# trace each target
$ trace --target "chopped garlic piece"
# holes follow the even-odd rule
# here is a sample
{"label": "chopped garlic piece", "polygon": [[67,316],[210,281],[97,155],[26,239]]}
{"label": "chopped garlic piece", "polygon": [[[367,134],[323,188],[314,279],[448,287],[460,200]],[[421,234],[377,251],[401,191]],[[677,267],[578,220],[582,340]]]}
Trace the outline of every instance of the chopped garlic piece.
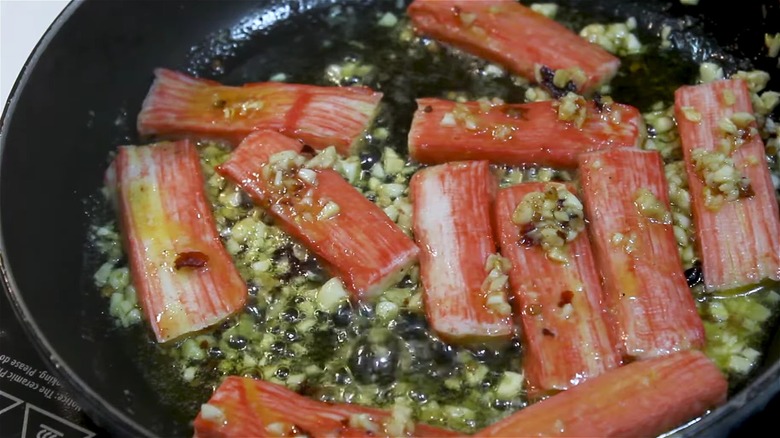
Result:
{"label": "chopped garlic piece", "polygon": [[578,127],[582,127],[587,117],[587,108],[585,98],[572,92],[569,92],[558,100],[555,105],[557,108],[558,118],[564,121],[573,122]]}
{"label": "chopped garlic piece", "polygon": [[447,112],[443,117],[440,123],[443,126],[456,126],[456,123],[454,115],[450,112]]}
{"label": "chopped garlic piece", "polygon": [[524,378],[523,374],[507,371],[503,373],[496,390],[496,394],[500,400],[509,400],[519,395],[523,387]]}
{"label": "chopped garlic piece", "polygon": [[705,62],[699,65],[699,81],[702,83],[709,83],[714,81],[719,80],[724,78],[724,73],[722,68],[717,64],[710,62]]}
{"label": "chopped garlic piece", "polygon": [[508,302],[507,298],[508,290],[508,274],[511,267],[509,260],[495,253],[488,256],[485,265],[485,270],[487,275],[481,287],[485,297],[485,306],[497,315],[507,316],[511,315],[511,307]]}
{"label": "chopped garlic piece", "polygon": [[566,243],[573,241],[585,227],[583,207],[578,198],[563,185],[554,183],[546,185],[545,191],[535,191],[526,195],[513,212],[512,221],[522,228],[521,243],[531,246],[540,245],[545,251],[548,257],[554,260],[563,262],[567,261],[564,249]]}
{"label": "chopped garlic piece", "polygon": [[367,414],[352,414],[349,419],[349,426],[354,428],[358,428],[375,434],[381,430],[378,425],[372,421],[371,417]]}
{"label": "chopped garlic piece", "polygon": [[769,81],[770,77],[769,73],[759,70],[754,70],[752,71],[738,71],[736,74],[732,75],[732,78],[745,80],[748,85],[749,90],[753,93],[756,93],[764,89]]}
{"label": "chopped garlic piece", "polygon": [[765,44],[767,48],[767,56],[772,57],[777,57],[780,53],[780,32],[773,35],[765,34]]}
{"label": "chopped garlic piece", "polygon": [[325,220],[330,219],[334,217],[339,214],[340,208],[338,204],[332,201],[328,201],[325,206],[321,209],[317,216],[317,220]]}
{"label": "chopped garlic piece", "polygon": [[555,17],[558,11],[558,5],[554,3],[533,3],[529,6],[532,10],[545,16],[551,19]]}
{"label": "chopped garlic piece", "polygon": [[382,27],[393,27],[398,23],[398,19],[393,13],[389,12],[385,13],[385,15],[384,13],[378,22],[378,25]]}
{"label": "chopped garlic piece", "polygon": [[223,411],[219,407],[206,403],[201,405],[201,409],[200,413],[202,419],[214,423],[223,424],[223,425],[227,423],[227,419]]}
{"label": "chopped garlic piece", "polygon": [[664,224],[672,224],[672,215],[661,201],[649,190],[645,188],[641,188],[636,193],[634,202],[640,214],[656,222]]}
{"label": "chopped garlic piece", "polygon": [[391,416],[386,421],[384,428],[387,435],[393,437],[411,436],[414,432],[413,410],[409,405],[405,398],[400,397],[395,399],[395,401],[391,411]]}
{"label": "chopped garlic piece", "polygon": [[348,299],[349,295],[340,279],[333,277],[324,284],[319,290],[317,294],[317,301],[321,309],[327,311],[332,311],[336,309],[338,305]]}
{"label": "chopped garlic piece", "polygon": [[752,195],[752,189],[750,185],[750,180],[737,170],[733,161],[728,155],[720,152],[711,152],[699,148],[692,151],[692,159],[696,173],[700,176],[705,186],[704,188],[705,206],[712,210],[718,210],[724,203],[734,201],[743,197],[748,197]]}
{"label": "chopped garlic piece", "polygon": [[269,78],[269,81],[274,82],[283,82],[287,80],[287,76],[285,73],[281,72],[273,75]]}
{"label": "chopped garlic piece", "polygon": [[630,17],[625,23],[619,23],[601,24],[599,23],[589,24],[580,31],[580,36],[614,54],[625,55],[642,53],[643,47],[636,35],[632,31],[636,29],[636,18]]}
{"label": "chopped garlic piece", "polygon": [[702,116],[696,108],[691,106],[683,106],[681,109],[686,119],[692,122],[699,122],[702,120]]}

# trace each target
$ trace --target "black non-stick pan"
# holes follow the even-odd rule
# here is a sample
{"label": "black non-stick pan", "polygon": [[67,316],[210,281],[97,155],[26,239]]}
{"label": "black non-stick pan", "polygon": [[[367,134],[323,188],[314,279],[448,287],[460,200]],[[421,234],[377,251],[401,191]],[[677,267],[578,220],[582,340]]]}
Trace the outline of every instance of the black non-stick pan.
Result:
{"label": "black non-stick pan", "polygon": [[[333,53],[326,54],[317,42],[329,37],[326,18],[336,0],[166,1],[77,1],[69,5],[40,41],[16,84],[4,112],[0,142],[0,215],[2,233],[0,266],[4,285],[19,317],[41,353],[89,414],[102,426],[119,435],[191,436],[190,418],[183,415],[176,397],[183,390],[172,376],[166,387],[154,379],[166,379],[165,371],[154,372],[137,336],[115,329],[107,312],[107,300],[97,292],[90,277],[96,265],[87,247],[88,228],[96,214],[101,214],[99,191],[110,152],[121,144],[139,143],[134,122],[156,67],[167,67],[233,84],[265,79],[282,70],[307,79],[307,72],[322,72],[327,58],[345,47],[338,46],[346,37],[366,42],[368,48],[383,41],[368,32],[379,11],[393,11],[400,17],[406,2],[371,0],[341,2],[352,5],[359,19],[341,27],[345,35],[334,39]],[[766,70],[775,77],[769,88],[779,90],[777,60],[765,57],[764,34],[780,32],[780,0],[729,2],[701,0],[699,6],[683,6],[679,1],[611,0],[567,0],[560,2],[583,12],[574,19],[589,21],[621,21],[634,15],[645,38],[658,38],[664,25],[670,26],[673,50],[688,61],[717,61],[729,71],[753,67]],[[770,337],[764,363],[753,378],[733,394],[728,404],[683,430],[683,435],[710,436],[725,435],[732,427],[756,412],[780,391],[780,337],[776,331]],[[649,71],[635,85],[651,94],[657,72]],[[424,93],[410,88],[409,93]]]}

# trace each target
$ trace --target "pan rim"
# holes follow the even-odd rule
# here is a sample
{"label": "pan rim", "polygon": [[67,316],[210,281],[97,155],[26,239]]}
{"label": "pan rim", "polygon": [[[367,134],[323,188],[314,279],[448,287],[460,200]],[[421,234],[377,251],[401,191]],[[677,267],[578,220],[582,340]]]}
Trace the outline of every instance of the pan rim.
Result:
{"label": "pan rim", "polygon": [[[67,390],[74,395],[80,406],[98,425],[128,436],[153,436],[150,430],[129,417],[125,412],[108,402],[79,376],[62,358],[38,326],[29,309],[11,271],[4,241],[2,217],[0,217],[0,274],[2,285],[16,316],[42,359],[64,384]],[[771,398],[780,393],[780,359],[756,375],[724,404],[708,414],[685,425],[676,434],[683,437],[706,436],[726,436],[734,427],[747,420],[765,406]],[[6,145],[6,135],[15,112],[21,92],[26,86],[43,53],[62,28],[80,8],[87,4],[87,0],[70,0],[63,10],[55,19],[37,43],[26,60],[10,91],[0,119],[0,169],[3,162]],[[664,435],[676,433],[672,431]]]}
{"label": "pan rim", "polygon": [[[20,324],[37,351],[40,358],[60,380],[65,388],[78,402],[79,407],[100,427],[106,428],[125,436],[153,436],[147,428],[139,424],[106,400],[82,379],[78,375],[63,359],[41,330],[32,315],[17,284],[9,265],[3,230],[2,216],[0,219],[0,276],[3,290]],[[7,131],[16,109],[21,92],[26,86],[43,53],[64,26],[78,10],[86,4],[87,0],[71,0],[47,28],[25,61],[10,91],[0,119],[0,170],[5,154]],[[0,206],[3,199],[0,195]]]}

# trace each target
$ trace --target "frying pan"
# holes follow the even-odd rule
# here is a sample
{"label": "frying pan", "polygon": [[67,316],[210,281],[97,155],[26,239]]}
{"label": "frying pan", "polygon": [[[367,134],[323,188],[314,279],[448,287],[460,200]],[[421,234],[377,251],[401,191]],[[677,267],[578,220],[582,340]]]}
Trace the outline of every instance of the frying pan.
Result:
{"label": "frying pan", "polygon": [[[4,286],[19,318],[41,354],[85,409],[101,426],[120,436],[191,436],[189,412],[175,395],[187,390],[162,363],[151,368],[146,334],[115,329],[106,311],[108,306],[92,284],[91,275],[96,264],[85,238],[95,216],[107,213],[100,205],[98,192],[110,153],[117,145],[141,142],[135,132],[135,118],[152,79],[152,69],[162,66],[232,83],[266,79],[280,70],[306,79],[308,72],[322,72],[326,62],[317,41],[328,37],[327,17],[335,0],[203,1],[119,1],[76,1],[70,4],[42,38],[16,83],[4,113],[0,135],[0,217],[2,232],[0,265]],[[775,78],[768,88],[779,90],[777,60],[764,57],[763,34],[780,32],[780,1],[774,0],[729,3],[701,0],[699,7],[683,6],[677,1],[562,0],[584,12],[582,21],[621,21],[634,15],[645,37],[657,38],[664,23],[673,29],[670,39],[679,56],[696,61],[714,60],[730,71],[754,67],[769,71]],[[736,390],[726,405],[681,431],[682,436],[725,436],[729,430],[762,408],[780,389],[780,338],[776,329],[768,339],[766,359],[749,382]],[[369,31],[378,11],[394,11],[399,15],[405,6],[403,1],[342,1],[363,18],[343,26],[349,37],[371,42]],[[639,84],[639,88],[653,84],[652,72]],[[337,38],[332,50],[344,50]]]}

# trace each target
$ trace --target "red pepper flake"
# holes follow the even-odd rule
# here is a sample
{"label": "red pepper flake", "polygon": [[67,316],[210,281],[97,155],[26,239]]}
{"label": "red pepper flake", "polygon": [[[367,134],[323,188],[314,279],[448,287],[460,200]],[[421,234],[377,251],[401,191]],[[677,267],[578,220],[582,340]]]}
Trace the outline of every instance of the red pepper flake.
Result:
{"label": "red pepper flake", "polygon": [[751,184],[747,183],[749,184],[744,185],[740,185],[739,190],[739,197],[742,198],[750,198],[754,196],[755,194]]}
{"label": "red pepper flake", "polygon": [[307,430],[300,426],[296,424],[293,425],[292,435],[295,436],[306,436],[308,437],[315,436]]}
{"label": "red pepper flake", "polygon": [[178,254],[174,264],[176,270],[183,268],[200,268],[204,267],[207,263],[208,259],[207,255],[201,252],[197,251],[186,251]]}
{"label": "red pepper flake", "polygon": [[537,228],[532,224],[526,224],[521,230],[521,235],[518,241],[518,244],[525,247],[532,247],[538,243],[529,235]]}
{"label": "red pepper flake", "polygon": [[555,337],[555,333],[550,330],[546,328],[542,328],[542,333],[544,336]]}
{"label": "red pepper flake", "polygon": [[574,295],[572,291],[568,290],[565,290],[561,292],[561,296],[557,306],[561,307],[565,306],[567,304],[571,304]]}

